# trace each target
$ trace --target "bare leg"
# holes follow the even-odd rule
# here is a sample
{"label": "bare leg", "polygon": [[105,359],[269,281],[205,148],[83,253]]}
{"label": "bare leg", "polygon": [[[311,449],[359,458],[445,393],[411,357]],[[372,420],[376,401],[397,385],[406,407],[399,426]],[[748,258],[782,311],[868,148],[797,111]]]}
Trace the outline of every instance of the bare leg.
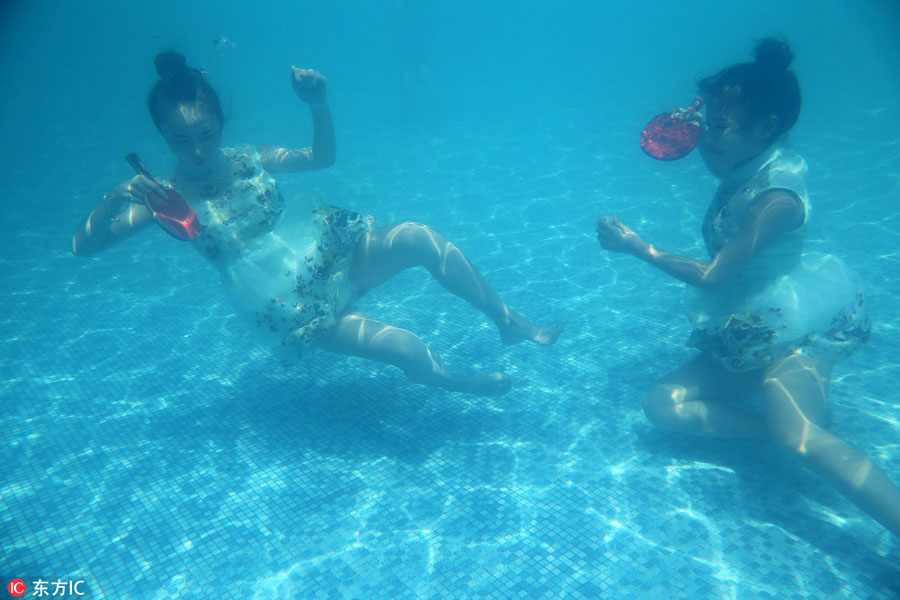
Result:
{"label": "bare leg", "polygon": [[423,265],[445,289],[467,301],[486,315],[497,325],[503,342],[508,345],[528,340],[544,345],[553,344],[563,330],[561,326],[545,329],[528,321],[507,307],[456,246],[440,234],[422,224],[408,222],[377,229],[367,234],[359,243],[350,270],[350,279],[363,294],[405,269]]}
{"label": "bare leg", "polygon": [[769,439],[765,417],[731,405],[726,402],[743,397],[759,389],[759,373],[731,373],[708,356],[701,354],[686,363],[665,377],[649,391],[643,402],[644,411],[651,422],[664,429],[695,435],[736,438]]}
{"label": "bare leg", "polygon": [[888,477],[855,448],[820,427],[825,406],[830,367],[826,362],[795,354],[772,365],[765,372],[763,384],[769,426],[772,437],[779,445],[792,453],[806,466],[821,476],[855,504],[896,535],[900,536],[900,491]]}
{"label": "bare leg", "polygon": [[444,366],[438,354],[426,346],[420,338],[410,331],[383,324],[358,313],[352,313],[345,316],[317,342],[318,346],[328,351],[356,356],[393,365],[401,369],[412,382],[445,388],[449,390],[481,395],[497,396],[509,392],[512,382],[510,377],[498,372],[479,375],[462,375],[449,372]]}

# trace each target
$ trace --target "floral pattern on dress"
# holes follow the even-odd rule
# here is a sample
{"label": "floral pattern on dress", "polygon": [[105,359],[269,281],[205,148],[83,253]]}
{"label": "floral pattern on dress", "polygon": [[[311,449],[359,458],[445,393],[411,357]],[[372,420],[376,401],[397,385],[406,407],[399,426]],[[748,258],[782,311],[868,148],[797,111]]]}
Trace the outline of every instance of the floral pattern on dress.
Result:
{"label": "floral pattern on dress", "polygon": [[[314,225],[315,247],[296,252],[286,249],[285,270],[274,278],[283,277],[285,285],[273,286],[283,290],[278,297],[249,294],[252,311],[252,322],[263,332],[280,340],[280,345],[291,347],[298,353],[333,325],[349,300],[348,270],[359,239],[374,227],[374,218],[327,204],[313,208],[308,217]],[[228,270],[233,263],[246,260],[247,252],[260,237],[275,231],[285,211],[285,200],[279,191],[275,179],[264,169],[255,148],[247,146],[222,149],[230,174],[230,184],[219,193],[200,202],[205,230],[194,242],[199,252],[221,269]]]}
{"label": "floral pattern on dress", "polygon": [[[347,298],[339,291],[345,288],[342,284],[348,275],[349,268],[359,240],[374,227],[375,221],[373,217],[325,204],[312,210],[312,220],[319,227],[315,252],[304,257],[303,267],[297,271],[288,270],[283,276],[293,279],[292,285],[293,299],[270,298],[265,308],[255,313],[257,326],[269,328],[273,332],[284,331],[281,346],[300,346],[300,351],[335,324],[339,313],[346,306]],[[286,302],[292,302],[290,323],[282,323]]]}
{"label": "floral pattern on dress", "polygon": [[834,362],[849,356],[868,341],[871,331],[868,311],[861,291],[852,305],[845,308],[832,320],[830,328],[823,332],[812,332],[798,339],[785,340],[779,335],[787,326],[780,318],[782,310],[772,307],[767,316],[749,312],[727,315],[709,323],[705,328],[694,329],[686,345],[696,348],[717,358],[721,364],[731,371],[743,371],[761,368],[775,361],[793,354],[801,354]]}

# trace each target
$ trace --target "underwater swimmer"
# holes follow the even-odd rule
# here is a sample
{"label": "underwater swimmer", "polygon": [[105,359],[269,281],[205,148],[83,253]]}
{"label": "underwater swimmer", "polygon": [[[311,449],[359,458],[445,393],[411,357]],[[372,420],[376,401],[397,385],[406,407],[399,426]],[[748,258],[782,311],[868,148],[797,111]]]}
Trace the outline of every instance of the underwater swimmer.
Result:
{"label": "underwater swimmer", "polygon": [[224,119],[218,96],[199,70],[189,68],[182,55],[168,51],[155,57],[159,80],[147,98],[152,119],[178,162],[170,177],[163,183],[141,174],[113,188],[77,229],[71,242],[74,254],[91,257],[146,228],[153,219],[144,201],[149,193],[165,198],[169,186],[189,202],[203,228],[190,244],[220,271],[225,288],[236,308],[282,358],[299,358],[310,346],[397,366],[414,382],[472,394],[499,395],[509,391],[513,381],[504,373],[464,374],[449,370],[438,355],[413,332],[383,323],[352,310],[352,302],[405,269],[423,265],[447,291],[464,299],[494,322],[505,345],[528,341],[544,346],[554,344],[563,327],[541,328],[513,312],[499,297],[456,246],[439,233],[422,224],[407,222],[378,228],[371,217],[333,206],[318,206],[304,211],[280,195],[272,173],[303,171],[331,166],[335,157],[334,131],[327,101],[325,77],[313,70],[291,69],[291,82],[296,95],[310,106],[314,129],[312,147],[295,149],[266,146],[221,147]]}
{"label": "underwater swimmer", "polygon": [[[710,260],[698,260],[672,254],[651,245],[615,217],[600,217],[595,228],[602,246],[609,251],[630,254],[687,284],[686,309],[695,329],[688,343],[702,352],[658,382],[642,401],[649,421],[662,428],[687,434],[771,441],[818,474],[895,535],[900,535],[900,490],[877,466],[852,446],[826,429],[823,421],[832,366],[864,345],[871,331],[860,280],[838,257],[803,252],[807,206],[804,160],[789,150],[783,140],[800,113],[800,93],[797,78],[789,68],[793,56],[786,43],[768,38],[755,47],[755,61],[735,65],[698,82],[707,103],[706,127],[697,146],[708,169],[721,183],[707,211],[702,232]],[[730,402],[759,393],[763,396],[762,412],[745,411]]]}

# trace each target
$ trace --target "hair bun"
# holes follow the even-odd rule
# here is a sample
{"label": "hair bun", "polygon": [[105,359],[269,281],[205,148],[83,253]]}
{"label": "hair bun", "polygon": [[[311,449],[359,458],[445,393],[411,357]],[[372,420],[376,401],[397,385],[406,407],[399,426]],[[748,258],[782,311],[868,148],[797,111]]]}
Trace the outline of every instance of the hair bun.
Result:
{"label": "hair bun", "polygon": [[787,70],[793,60],[793,55],[789,47],[786,42],[770,38],[759,41],[753,51],[755,62],[765,69],[775,71],[780,71]]}
{"label": "hair bun", "polygon": [[184,76],[190,73],[190,69],[187,66],[185,57],[181,54],[173,51],[167,51],[157,55],[154,60],[155,67],[158,74],[161,79],[173,78],[176,79]]}

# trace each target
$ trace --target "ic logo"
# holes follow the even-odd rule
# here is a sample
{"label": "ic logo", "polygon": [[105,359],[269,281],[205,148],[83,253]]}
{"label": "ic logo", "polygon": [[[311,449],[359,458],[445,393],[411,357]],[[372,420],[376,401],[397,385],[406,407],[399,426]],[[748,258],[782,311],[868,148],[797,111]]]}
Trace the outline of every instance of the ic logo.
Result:
{"label": "ic logo", "polygon": [[18,579],[11,580],[8,585],[8,592],[14,597],[20,597],[25,594],[26,590],[26,585],[22,580]]}

